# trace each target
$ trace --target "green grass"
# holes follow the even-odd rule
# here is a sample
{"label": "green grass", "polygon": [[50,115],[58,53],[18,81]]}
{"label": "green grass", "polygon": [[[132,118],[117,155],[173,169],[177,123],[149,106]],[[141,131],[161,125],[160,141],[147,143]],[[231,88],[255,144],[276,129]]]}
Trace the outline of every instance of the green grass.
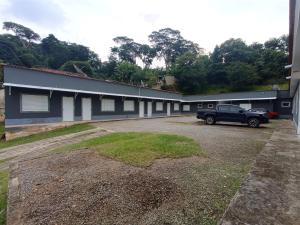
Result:
{"label": "green grass", "polygon": [[92,125],[84,123],[85,124],[77,124],[70,126],[53,130],[46,132],[42,132],[37,134],[29,135],[31,136],[22,137],[7,141],[3,140],[0,141],[0,149],[7,148],[5,147],[10,147],[22,144],[24,144],[40,140],[48,138],[55,137],[72,133],[74,133],[90,129],[94,128]]}
{"label": "green grass", "polygon": [[5,132],[4,123],[2,122],[0,122],[0,138],[4,133]]}
{"label": "green grass", "polygon": [[[207,89],[204,94],[216,94],[223,93],[236,92],[232,90],[231,90],[229,86],[228,86],[210,85]],[[244,91],[263,91],[272,90],[273,86],[272,84],[268,84],[264,85],[255,85],[251,87]],[[281,89],[279,90],[288,90],[289,86],[288,82],[286,82],[284,83],[275,84]]]}
{"label": "green grass", "polygon": [[[269,84],[267,85],[257,85],[253,86],[251,90],[258,91],[272,90],[273,86],[274,85]],[[288,90],[289,86],[289,85],[286,81],[286,83],[277,84],[277,85],[280,89],[281,90]]]}
{"label": "green grass", "polygon": [[7,199],[8,181],[8,172],[6,171],[0,171],[0,225],[5,225],[6,223],[6,215]]}
{"label": "green grass", "polygon": [[56,152],[66,152],[74,150],[86,148],[96,150],[99,154],[136,166],[142,166],[142,167],[151,165],[155,159],[168,157],[173,158],[186,157],[194,155],[203,155],[203,152],[198,144],[192,139],[187,137],[175,135],[152,133],[142,133],[130,132],[128,133],[114,133],[84,141],[80,143],[67,146],[54,150]]}

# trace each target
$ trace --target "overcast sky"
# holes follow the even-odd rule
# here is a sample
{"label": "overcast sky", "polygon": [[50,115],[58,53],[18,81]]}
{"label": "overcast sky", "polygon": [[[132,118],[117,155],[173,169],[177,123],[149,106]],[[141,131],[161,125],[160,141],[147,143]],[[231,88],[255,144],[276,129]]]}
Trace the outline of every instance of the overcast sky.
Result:
{"label": "overcast sky", "polygon": [[148,43],[148,36],[152,31],[168,27],[179,30],[184,38],[197,43],[208,52],[213,50],[214,46],[230,38],[241,38],[248,43],[256,42],[263,42],[271,37],[277,37],[288,32],[288,0],[0,0],[0,22],[11,21],[27,26],[44,37],[51,33],[61,40],[78,43],[90,47],[93,51],[97,52],[102,60],[106,60],[111,48],[114,44],[112,38],[125,35],[141,43]]}

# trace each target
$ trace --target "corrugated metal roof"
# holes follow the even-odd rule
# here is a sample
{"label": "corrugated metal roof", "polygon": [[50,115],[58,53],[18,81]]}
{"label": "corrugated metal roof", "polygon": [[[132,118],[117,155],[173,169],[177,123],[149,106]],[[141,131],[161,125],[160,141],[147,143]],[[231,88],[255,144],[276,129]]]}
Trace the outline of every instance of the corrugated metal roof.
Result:
{"label": "corrugated metal roof", "polygon": [[183,100],[186,101],[200,101],[198,102],[205,101],[216,101],[235,100],[246,100],[265,99],[273,99],[277,98],[277,91],[253,91],[249,92],[239,92],[227,93],[208,95],[199,95],[183,96]]}
{"label": "corrugated metal roof", "polygon": [[275,99],[277,98],[277,91],[263,91],[241,92],[207,95],[198,95],[182,96],[181,93],[158,90],[130,85],[117,82],[109,82],[107,81],[84,77],[80,74],[41,68],[25,68],[17,66],[5,65],[4,68],[4,85],[9,86],[25,87],[30,88],[65,91],[73,92],[109,95],[148,98],[189,102],[195,102],[237,100],[252,100]]}

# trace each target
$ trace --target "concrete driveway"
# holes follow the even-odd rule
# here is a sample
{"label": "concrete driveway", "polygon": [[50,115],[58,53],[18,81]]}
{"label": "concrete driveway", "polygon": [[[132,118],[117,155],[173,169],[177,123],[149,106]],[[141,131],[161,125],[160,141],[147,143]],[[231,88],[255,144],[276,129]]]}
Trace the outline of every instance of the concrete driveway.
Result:
{"label": "concrete driveway", "polygon": [[207,126],[193,117],[180,117],[106,122],[95,123],[99,127],[114,132],[126,132],[130,131],[172,133],[191,137],[199,143],[206,153],[204,157],[194,157],[175,159],[157,159],[152,166],[145,168],[136,167],[103,157],[91,150],[80,150],[69,153],[52,154],[14,164],[11,170],[8,216],[8,225],[19,224],[61,224],[65,225],[78,224],[151,224],[155,225],[170,224],[216,224],[223,214],[227,206],[247,174],[255,158],[269,139],[277,122],[270,124],[258,129],[252,129],[242,125],[221,125]]}

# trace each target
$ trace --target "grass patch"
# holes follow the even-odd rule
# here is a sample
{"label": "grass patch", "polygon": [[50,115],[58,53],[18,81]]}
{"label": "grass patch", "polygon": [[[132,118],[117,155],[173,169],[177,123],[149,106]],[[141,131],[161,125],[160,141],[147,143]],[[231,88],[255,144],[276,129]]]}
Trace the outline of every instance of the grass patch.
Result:
{"label": "grass patch", "polygon": [[114,133],[84,141],[80,143],[67,146],[54,150],[56,152],[66,152],[78,149],[86,148],[95,150],[100,154],[111,158],[116,159],[135,166],[148,166],[152,164],[155,159],[167,157],[173,158],[186,157],[194,155],[203,155],[203,152],[198,144],[192,139],[187,137],[175,135],[152,133],[145,133],[130,132],[126,133]]}
{"label": "grass patch", "polygon": [[0,171],[0,225],[5,225],[6,223],[6,217],[7,199],[8,181],[8,172],[6,171]]}
{"label": "grass patch", "polygon": [[5,130],[4,126],[4,122],[0,122],[0,137],[4,134]]}
{"label": "grass patch", "polygon": [[72,133],[76,133],[81,131],[88,130],[94,128],[92,125],[85,123],[83,124],[77,124],[70,126],[53,130],[36,134],[30,135],[31,136],[22,137],[7,141],[3,140],[0,141],[0,149],[28,143],[44,139],[49,138],[55,137]]}
{"label": "grass patch", "polygon": [[[256,85],[252,87],[252,90],[257,91],[261,91],[272,90],[273,86],[272,84],[268,84],[266,85]],[[289,86],[288,82],[285,83],[277,84],[276,84],[280,89],[281,90],[288,90]]]}

